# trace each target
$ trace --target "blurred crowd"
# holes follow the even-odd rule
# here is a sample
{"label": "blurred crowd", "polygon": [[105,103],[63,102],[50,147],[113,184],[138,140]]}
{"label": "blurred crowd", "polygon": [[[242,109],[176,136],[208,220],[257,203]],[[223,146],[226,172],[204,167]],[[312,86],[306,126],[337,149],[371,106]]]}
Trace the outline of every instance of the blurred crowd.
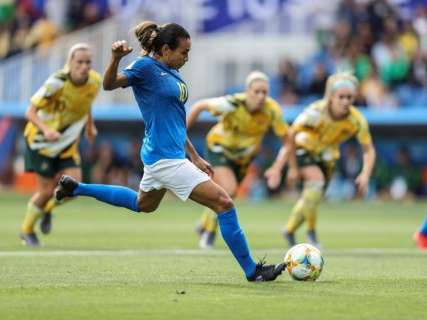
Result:
{"label": "blurred crowd", "polygon": [[361,84],[360,96],[356,99],[358,105],[373,108],[393,108],[404,106],[423,106],[427,104],[427,3],[415,4],[409,15],[405,16],[398,11],[386,0],[359,1],[353,0],[342,0],[337,8],[334,27],[318,30],[317,39],[320,49],[316,54],[306,61],[299,65],[288,59],[283,60],[280,64],[278,77],[274,81],[273,87],[278,87],[275,93],[283,105],[306,104],[323,96],[326,78],[335,71],[352,71],[357,77]]}
{"label": "blurred crowd", "polygon": [[108,0],[75,0],[71,1],[67,0],[2,0],[0,3],[0,59],[4,59],[22,51],[35,49],[42,50],[47,50],[55,38],[65,33],[73,31],[90,25],[100,21],[111,15]]}

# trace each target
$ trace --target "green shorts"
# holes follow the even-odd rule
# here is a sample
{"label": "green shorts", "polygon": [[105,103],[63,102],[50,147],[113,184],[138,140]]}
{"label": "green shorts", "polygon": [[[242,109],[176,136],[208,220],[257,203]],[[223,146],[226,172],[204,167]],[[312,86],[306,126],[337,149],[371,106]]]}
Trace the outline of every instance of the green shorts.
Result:
{"label": "green shorts", "polygon": [[320,155],[314,155],[301,148],[296,148],[296,155],[297,163],[298,167],[305,167],[313,165],[318,166],[324,175],[326,184],[328,184],[333,174],[335,167],[335,161],[326,161],[322,159]]}
{"label": "green shorts", "polygon": [[247,172],[250,162],[243,164],[241,164],[228,158],[221,152],[214,152],[209,149],[207,149],[206,156],[208,162],[214,167],[219,166],[223,166],[227,167],[231,169],[235,175],[238,182],[240,183],[244,178]]}
{"label": "green shorts", "polygon": [[58,156],[54,158],[47,157],[39,154],[38,151],[30,149],[28,145],[26,145],[25,156],[24,155],[25,163],[25,172],[35,172],[40,175],[47,178],[52,178],[59,172],[64,169],[76,167],[80,167],[80,163],[78,163],[75,159],[71,157],[62,159]]}

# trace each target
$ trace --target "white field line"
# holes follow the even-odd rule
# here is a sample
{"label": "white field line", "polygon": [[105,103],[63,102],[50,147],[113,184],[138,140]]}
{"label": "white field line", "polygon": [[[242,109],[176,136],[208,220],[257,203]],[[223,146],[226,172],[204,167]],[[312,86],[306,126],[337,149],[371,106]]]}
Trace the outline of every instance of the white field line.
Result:
{"label": "white field line", "polygon": [[[0,257],[32,257],[77,256],[164,256],[222,256],[230,254],[228,250],[220,249],[207,250],[189,249],[152,249],[130,250],[52,250],[36,249],[31,251],[0,251]],[[322,250],[324,255],[372,255],[396,255],[400,254],[413,255],[425,255],[427,258],[427,252],[422,252],[416,249],[402,248],[353,248],[349,249],[328,249]],[[274,255],[278,254],[285,255],[286,249],[264,249],[253,250],[253,256],[258,257],[266,255]]]}

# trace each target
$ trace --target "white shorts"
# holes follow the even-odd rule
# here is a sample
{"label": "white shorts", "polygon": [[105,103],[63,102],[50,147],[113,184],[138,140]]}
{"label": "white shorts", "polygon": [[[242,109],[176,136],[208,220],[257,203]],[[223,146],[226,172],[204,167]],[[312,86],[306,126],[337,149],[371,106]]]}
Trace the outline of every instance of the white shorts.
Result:
{"label": "white shorts", "polygon": [[140,190],[147,192],[151,191],[154,189],[159,190],[164,188],[169,190],[172,192],[183,201],[186,201],[195,187],[201,183],[209,180],[210,178],[207,174],[198,168],[191,162],[187,159],[162,159],[151,165],[144,165],[144,174],[140,184]]}

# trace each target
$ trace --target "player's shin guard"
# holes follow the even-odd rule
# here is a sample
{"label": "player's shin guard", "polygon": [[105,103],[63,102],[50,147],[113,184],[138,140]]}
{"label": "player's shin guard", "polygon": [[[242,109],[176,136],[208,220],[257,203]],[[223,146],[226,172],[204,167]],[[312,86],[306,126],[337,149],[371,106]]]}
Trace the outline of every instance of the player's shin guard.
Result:
{"label": "player's shin guard", "polygon": [[304,216],[303,212],[304,206],[304,202],[302,198],[300,198],[294,206],[291,212],[286,228],[287,233],[291,233],[292,234],[300,227],[304,220]]}
{"label": "player's shin guard", "polygon": [[316,226],[317,209],[323,197],[323,193],[324,181],[309,181],[305,183],[304,188],[302,195],[303,203],[303,209],[302,211],[304,215],[307,225],[307,230],[311,231],[315,230]]}
{"label": "player's shin guard", "polygon": [[256,268],[256,264],[252,258],[250,254],[249,248],[244,234],[239,224],[237,214],[235,208],[229,210],[218,215],[218,221],[223,238],[227,245],[245,273],[246,277],[251,277],[255,272]]}
{"label": "player's shin guard", "polygon": [[44,207],[43,210],[45,214],[50,214],[54,208],[63,203],[56,200],[55,197],[52,197],[47,203]]}
{"label": "player's shin guard", "polygon": [[138,194],[133,190],[129,188],[120,186],[112,185],[93,184],[89,184],[79,183],[75,190],[73,192],[73,196],[87,196],[95,198],[100,201],[116,206],[123,207],[136,212],[140,212],[138,205],[137,198]]}
{"label": "player's shin guard", "polygon": [[23,223],[21,227],[21,231],[24,233],[28,234],[34,232],[34,226],[37,221],[43,213],[42,209],[38,207],[30,201],[27,206],[27,209]]}

